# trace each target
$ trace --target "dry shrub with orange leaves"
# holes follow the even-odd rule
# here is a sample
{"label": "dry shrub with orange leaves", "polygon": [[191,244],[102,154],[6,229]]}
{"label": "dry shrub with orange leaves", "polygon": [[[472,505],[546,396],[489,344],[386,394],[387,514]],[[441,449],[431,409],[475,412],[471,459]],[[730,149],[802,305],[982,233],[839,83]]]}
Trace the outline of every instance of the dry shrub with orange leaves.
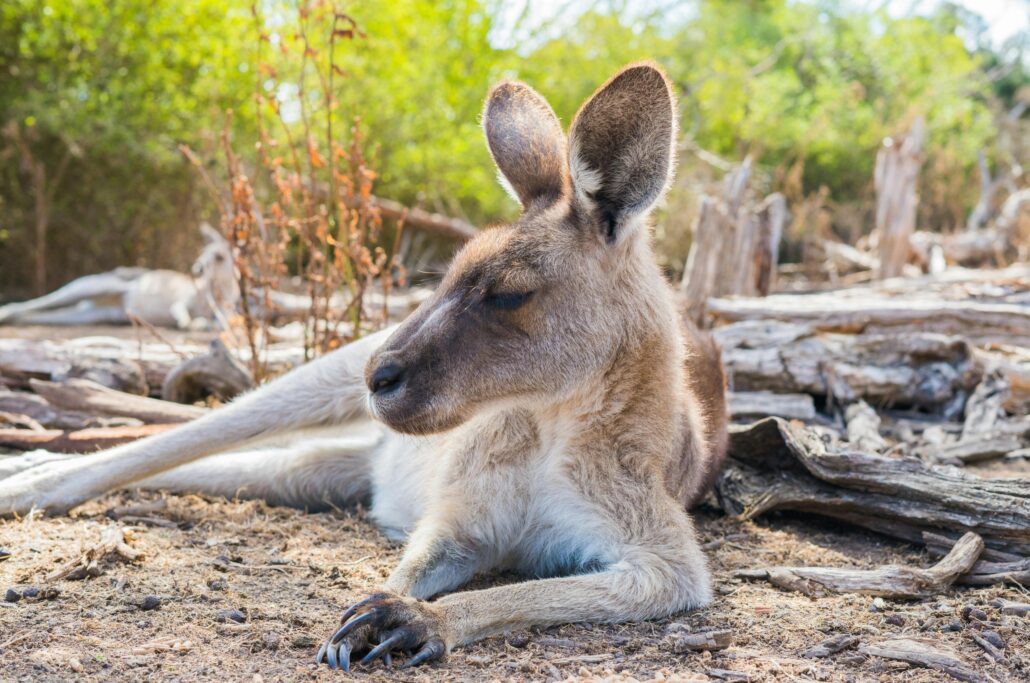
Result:
{"label": "dry shrub with orange leaves", "polygon": [[[371,192],[376,175],[364,158],[359,117],[353,116],[345,142],[337,137],[340,128],[335,89],[345,85],[346,75],[335,61],[337,49],[343,43],[355,49],[365,37],[354,20],[329,1],[311,0],[298,7],[294,33],[279,25],[273,41],[256,6],[251,6],[259,37],[256,99],[258,130],[254,176],[249,175],[231,137],[231,111],[222,135],[225,180],[215,179],[193,151],[182,148],[220,204],[222,232],[233,245],[242,301],[237,323],[244,331],[251,369],[258,380],[268,375],[266,356],[270,323],[288,300],[295,314],[298,301],[304,302],[304,358],[311,358],[351,340],[386,321],[386,301],[395,278],[402,283],[405,273],[395,257],[404,223],[387,232]],[[377,280],[384,296],[382,307],[371,311],[365,297]],[[300,277],[303,291],[286,296],[280,290],[291,273]],[[279,84],[291,87],[285,98]]]}

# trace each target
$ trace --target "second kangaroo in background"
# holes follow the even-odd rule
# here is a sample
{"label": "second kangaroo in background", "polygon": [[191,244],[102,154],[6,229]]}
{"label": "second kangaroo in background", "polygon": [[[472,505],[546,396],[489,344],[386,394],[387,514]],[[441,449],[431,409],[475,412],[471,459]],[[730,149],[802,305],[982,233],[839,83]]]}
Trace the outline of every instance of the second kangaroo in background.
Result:
{"label": "second kangaroo in background", "polygon": [[[570,622],[610,622],[657,618],[711,601],[710,576],[687,511],[709,488],[726,452],[726,412],[722,369],[715,345],[682,324],[674,297],[653,255],[646,218],[670,182],[676,137],[676,105],[665,75],[651,64],[637,64],[620,71],[582,106],[566,137],[547,101],[524,83],[504,82],[489,94],[482,120],[489,148],[504,180],[525,210],[516,222],[479,233],[456,257],[438,289],[405,322],[312,362],[196,422],[98,455],[37,465],[0,482],[0,512],[23,511],[35,505],[59,512],[112,488],[126,485],[262,497],[276,503],[310,506],[370,500],[372,516],[385,530],[409,538],[402,560],[380,591],[350,606],[316,656],[331,667],[349,668],[352,656],[363,652],[362,664],[405,651],[408,666],[442,657],[449,649],[505,630]],[[479,572],[500,568],[522,571],[532,580],[476,591],[455,591]],[[299,432],[291,444],[281,436],[317,427],[320,435]]]}

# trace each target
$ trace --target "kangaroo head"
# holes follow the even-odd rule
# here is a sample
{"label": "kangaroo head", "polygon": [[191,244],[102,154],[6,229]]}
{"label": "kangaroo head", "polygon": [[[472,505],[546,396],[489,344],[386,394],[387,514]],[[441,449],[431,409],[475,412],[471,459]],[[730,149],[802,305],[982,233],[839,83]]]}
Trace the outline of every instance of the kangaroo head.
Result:
{"label": "kangaroo head", "polygon": [[645,219],[670,180],[676,127],[674,100],[666,77],[654,65],[640,64],[627,67],[602,86],[581,108],[570,127],[568,142],[551,107],[535,90],[519,82],[496,85],[488,97],[482,119],[487,141],[503,182],[524,208],[515,223],[482,231],[455,256],[439,288],[398,328],[370,360],[365,372],[374,415],[398,431],[419,434],[447,430],[491,406],[541,405],[561,399],[608,369],[626,344],[642,344],[650,326],[675,324],[656,300],[669,296],[651,250]]}
{"label": "kangaroo head", "polygon": [[237,275],[232,246],[226,238],[208,223],[204,221],[199,227],[204,240],[204,247],[192,266],[192,272],[197,282],[198,289],[209,292],[217,304],[224,308],[233,308],[239,298],[239,290],[237,282]]}

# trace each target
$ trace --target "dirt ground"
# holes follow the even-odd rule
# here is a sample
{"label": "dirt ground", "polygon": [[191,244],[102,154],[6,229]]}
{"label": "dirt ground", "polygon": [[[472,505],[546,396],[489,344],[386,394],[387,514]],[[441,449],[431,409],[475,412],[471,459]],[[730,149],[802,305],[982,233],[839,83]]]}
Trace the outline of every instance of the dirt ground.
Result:
{"label": "dirt ground", "polygon": [[[359,510],[314,514],[252,502],[167,495],[165,507],[137,518],[132,546],[144,553],[138,561],[107,560],[99,577],[45,583],[43,576],[99,539],[102,529],[117,523],[104,514],[113,508],[158,499],[158,494],[120,493],[78,508],[76,516],[0,522],[0,544],[11,556],[0,563],[0,589],[53,586],[59,594],[0,604],[0,681],[293,681],[346,679],[349,675],[314,667],[315,644],[331,631],[342,608],[377,587],[398,559],[400,547],[384,538]],[[1030,681],[1030,617],[1004,616],[989,603],[999,597],[1027,603],[1030,592],[1014,587],[952,590],[934,599],[916,602],[888,602],[877,610],[871,597],[852,595],[816,599],[733,578],[734,569],[780,564],[870,567],[884,563],[930,564],[932,560],[915,548],[854,529],[799,517],[772,516],[758,523],[734,521],[711,509],[696,516],[715,573],[719,597],[712,607],[660,621],[613,626],[572,625],[508,634],[455,650],[446,662],[412,670],[358,667],[351,677],[370,680],[564,680],[941,681],[943,673],[861,655],[853,648],[820,660],[801,657],[806,648],[837,633],[859,636],[862,645],[905,634],[953,648],[971,665],[997,681]],[[665,633],[674,621],[693,629],[732,628],[734,644],[721,652],[674,654]],[[1005,664],[994,663],[973,641],[972,632],[994,630],[1005,642]],[[478,579],[479,585],[519,579],[508,575]],[[983,609],[982,623],[966,607]]]}

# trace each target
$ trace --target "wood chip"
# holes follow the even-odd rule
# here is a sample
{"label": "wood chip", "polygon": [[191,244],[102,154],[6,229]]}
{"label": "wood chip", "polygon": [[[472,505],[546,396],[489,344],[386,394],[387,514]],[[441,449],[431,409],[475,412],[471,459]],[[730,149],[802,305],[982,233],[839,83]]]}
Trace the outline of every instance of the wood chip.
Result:
{"label": "wood chip", "polygon": [[801,656],[811,658],[820,658],[829,656],[855,646],[861,641],[859,637],[846,634],[841,634],[824,640],[806,650]]}
{"label": "wood chip", "polygon": [[673,652],[679,654],[694,651],[711,651],[724,649],[730,646],[734,640],[732,630],[726,629],[695,632],[689,632],[684,624],[674,624],[669,627],[669,634],[665,639]]}

